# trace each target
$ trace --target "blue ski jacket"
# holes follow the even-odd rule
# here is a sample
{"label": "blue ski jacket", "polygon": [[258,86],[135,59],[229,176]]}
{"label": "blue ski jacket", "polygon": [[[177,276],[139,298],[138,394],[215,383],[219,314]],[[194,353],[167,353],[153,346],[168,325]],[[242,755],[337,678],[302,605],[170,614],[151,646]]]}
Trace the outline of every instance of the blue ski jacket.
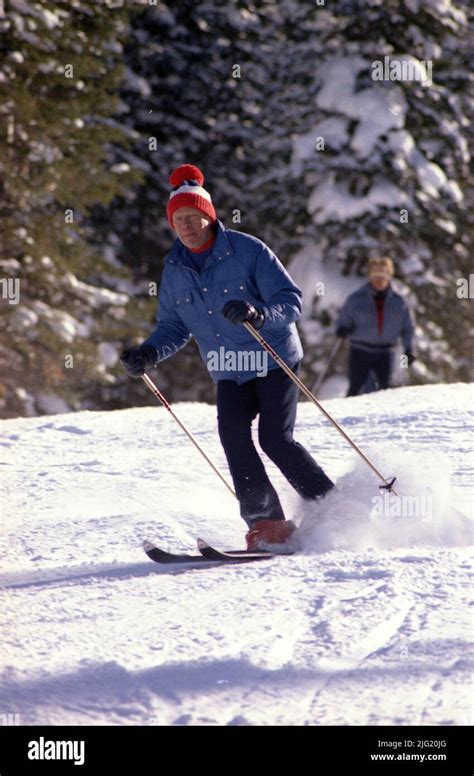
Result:
{"label": "blue ski jacket", "polygon": [[382,332],[378,332],[376,308],[374,297],[374,291],[370,283],[366,283],[347,298],[339,314],[337,322],[337,329],[344,328],[349,334],[350,341],[353,346],[372,350],[378,347],[382,349],[393,348],[401,336],[406,351],[411,351],[414,332],[414,325],[410,311],[406,302],[402,296],[389,287],[384,304]]}
{"label": "blue ski jacket", "polygon": [[[217,234],[211,255],[207,259],[201,274],[191,267],[188,251],[178,238],[166,256],[160,287],[155,329],[143,344],[151,345],[157,349],[159,362],[174,354],[194,337],[198,345],[201,356],[213,380],[228,379],[243,383],[260,375],[260,371],[247,368],[256,361],[248,357],[246,369],[221,369],[222,361],[212,358],[212,354],[244,352],[250,355],[262,350],[261,346],[243,326],[229,323],[220,313],[226,302],[233,299],[248,301],[263,312],[265,320],[260,330],[262,335],[291,368],[303,357],[303,351],[295,323],[300,318],[302,306],[302,293],[274,253],[259,238],[227,228],[217,220]],[[268,369],[276,368],[276,364],[268,355]],[[236,366],[246,362],[234,360]]]}

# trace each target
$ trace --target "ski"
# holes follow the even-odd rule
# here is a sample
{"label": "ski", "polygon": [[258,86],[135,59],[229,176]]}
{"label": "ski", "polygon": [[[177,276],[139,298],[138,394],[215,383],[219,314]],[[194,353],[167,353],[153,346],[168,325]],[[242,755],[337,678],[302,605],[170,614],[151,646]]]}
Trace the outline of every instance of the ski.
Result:
{"label": "ski", "polygon": [[199,537],[197,541],[198,548],[203,557],[209,560],[220,561],[240,561],[240,562],[260,560],[275,557],[275,553],[265,551],[241,550],[222,551],[215,548]]}
{"label": "ski", "polygon": [[213,548],[204,541],[199,540],[203,547],[203,552],[199,544],[201,554],[197,555],[188,554],[172,553],[165,551],[148,541],[143,541],[143,548],[148,557],[153,561],[160,564],[168,565],[179,564],[192,566],[202,564],[236,564],[260,560],[265,558],[272,557],[270,553],[254,553],[244,550],[221,552]]}
{"label": "ski", "polygon": [[207,560],[201,555],[197,555],[173,553],[168,552],[158,547],[154,544],[148,541],[143,541],[143,548],[148,557],[155,562],[162,564],[196,563],[202,562]]}

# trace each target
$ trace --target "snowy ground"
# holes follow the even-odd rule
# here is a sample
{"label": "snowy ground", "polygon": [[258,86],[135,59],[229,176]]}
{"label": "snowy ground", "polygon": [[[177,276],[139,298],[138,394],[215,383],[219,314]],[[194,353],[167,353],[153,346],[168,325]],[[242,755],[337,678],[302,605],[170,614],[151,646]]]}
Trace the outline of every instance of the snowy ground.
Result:
{"label": "snowy ground", "polygon": [[[379,486],[376,478],[310,404],[300,404],[297,438],[308,446],[339,486],[321,510],[308,510],[273,467],[269,466],[289,515],[302,522],[303,554],[242,566],[172,571],[149,562],[141,550],[142,539],[150,538],[171,549],[193,550],[197,534],[224,547],[242,545],[244,531],[233,499],[177,429],[166,411],[158,406],[114,412],[88,412],[0,422],[1,505],[0,570],[2,624],[0,715],[18,714],[21,724],[322,725],[456,725],[473,723],[470,676],[472,666],[471,535],[473,390],[464,384],[399,389],[357,398],[328,400],[325,405],[387,476],[397,473],[400,493],[429,509],[416,516],[388,517],[373,509]],[[190,403],[174,408],[227,475],[217,436],[214,407]]]}

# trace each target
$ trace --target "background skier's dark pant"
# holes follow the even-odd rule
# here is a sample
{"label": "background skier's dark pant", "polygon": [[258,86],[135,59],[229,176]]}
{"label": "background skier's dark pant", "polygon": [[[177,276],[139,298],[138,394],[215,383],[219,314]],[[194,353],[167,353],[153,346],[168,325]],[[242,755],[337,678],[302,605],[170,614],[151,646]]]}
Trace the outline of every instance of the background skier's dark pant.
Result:
{"label": "background skier's dark pant", "polygon": [[[217,383],[218,428],[240,505],[241,516],[249,525],[260,519],[285,519],[278,496],[268,477],[252,439],[251,422],[259,414],[258,432],[260,447],[278,467],[290,483],[304,499],[313,499],[324,494],[334,486],[306,449],[293,439],[299,389],[281,369],[273,369],[266,376],[253,379],[241,385],[231,380],[222,380]],[[298,372],[299,364],[292,370]]]}
{"label": "background skier's dark pant", "polygon": [[368,351],[355,347],[351,347],[349,355],[349,377],[350,383],[347,396],[353,396],[357,395],[363,386],[371,371],[374,373],[377,379],[380,389],[385,389],[390,387],[393,359],[393,351],[389,349],[382,351]]}

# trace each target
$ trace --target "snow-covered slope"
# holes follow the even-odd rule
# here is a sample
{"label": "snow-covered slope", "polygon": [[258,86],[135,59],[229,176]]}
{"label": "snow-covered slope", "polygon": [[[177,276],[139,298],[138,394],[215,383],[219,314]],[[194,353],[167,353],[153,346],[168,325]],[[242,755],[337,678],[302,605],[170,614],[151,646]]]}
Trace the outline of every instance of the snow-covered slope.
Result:
{"label": "snow-covered slope", "polygon": [[[90,412],[0,422],[2,528],[0,537],[2,635],[0,695],[4,712],[20,715],[21,724],[312,724],[472,724],[470,689],[472,617],[470,578],[471,538],[469,508],[472,498],[472,387],[461,384],[404,388],[324,404],[387,477],[396,473],[407,514],[389,517],[377,505],[378,481],[311,404],[300,404],[297,438],[309,447],[339,487],[318,509],[303,504],[269,463],[288,513],[300,522],[304,553],[249,565],[177,571],[150,563],[141,550],[142,539],[149,538],[170,549],[193,550],[197,534],[223,547],[242,545],[244,527],[232,498],[160,406],[105,413]],[[214,407],[189,402],[175,408],[222,470],[227,473],[216,431]]]}

